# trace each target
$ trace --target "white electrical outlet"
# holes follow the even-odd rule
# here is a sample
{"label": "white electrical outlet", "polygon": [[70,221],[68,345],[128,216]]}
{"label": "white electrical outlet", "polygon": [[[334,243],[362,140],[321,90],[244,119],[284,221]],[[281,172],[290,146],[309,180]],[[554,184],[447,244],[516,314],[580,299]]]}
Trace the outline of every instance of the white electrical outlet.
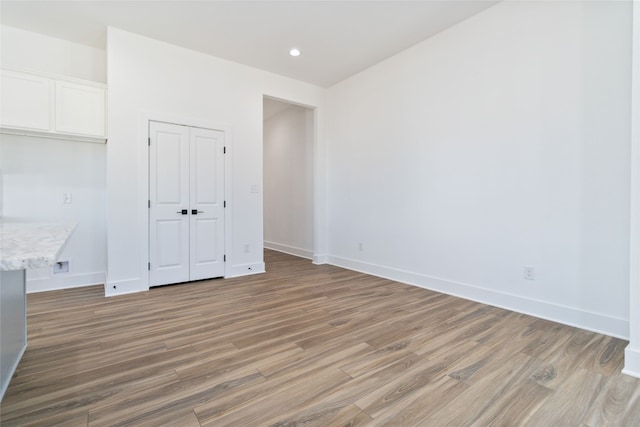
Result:
{"label": "white electrical outlet", "polygon": [[359,242],[361,243],[358,243],[358,248],[359,252],[363,252],[363,243]]}
{"label": "white electrical outlet", "polygon": [[523,276],[525,280],[535,280],[535,268],[531,266],[524,266],[524,272]]}
{"label": "white electrical outlet", "polygon": [[249,253],[250,251],[250,246],[249,244],[245,244],[244,247],[244,253]]}
{"label": "white electrical outlet", "polygon": [[63,193],[63,203],[66,204],[71,204],[72,202],[72,194],[70,193]]}
{"label": "white electrical outlet", "polygon": [[70,271],[70,263],[69,259],[64,261],[57,261],[53,266],[53,274],[60,274],[69,273]]}

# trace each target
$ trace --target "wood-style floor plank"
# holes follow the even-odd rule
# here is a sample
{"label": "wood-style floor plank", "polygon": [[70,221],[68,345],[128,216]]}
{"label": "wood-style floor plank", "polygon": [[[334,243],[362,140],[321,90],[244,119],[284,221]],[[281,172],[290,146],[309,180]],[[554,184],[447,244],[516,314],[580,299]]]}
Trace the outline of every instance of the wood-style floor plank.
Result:
{"label": "wood-style floor plank", "polygon": [[626,341],[332,266],[315,266],[307,260],[272,251],[265,251],[266,274],[224,280],[220,279],[156,288],[146,293],[104,298],[102,287],[88,287],[28,295],[28,348],[0,406],[1,426],[324,426],[640,426],[640,380],[620,374]]}

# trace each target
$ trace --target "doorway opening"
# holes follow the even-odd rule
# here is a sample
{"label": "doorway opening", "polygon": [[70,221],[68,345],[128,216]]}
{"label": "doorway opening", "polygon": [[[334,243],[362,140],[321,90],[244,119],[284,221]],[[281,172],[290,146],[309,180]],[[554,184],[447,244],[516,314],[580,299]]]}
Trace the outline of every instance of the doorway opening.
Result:
{"label": "doorway opening", "polygon": [[270,249],[313,260],[314,246],[314,138],[315,118],[314,109],[264,96],[263,101],[263,203],[264,247]]}

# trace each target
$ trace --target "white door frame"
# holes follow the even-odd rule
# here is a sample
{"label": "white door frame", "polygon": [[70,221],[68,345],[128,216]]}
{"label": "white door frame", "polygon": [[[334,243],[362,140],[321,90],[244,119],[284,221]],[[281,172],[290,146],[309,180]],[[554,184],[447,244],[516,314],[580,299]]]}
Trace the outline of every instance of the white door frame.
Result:
{"label": "white door frame", "polygon": [[226,205],[224,217],[225,222],[224,229],[224,240],[226,259],[224,270],[224,278],[228,277],[231,270],[229,266],[233,265],[232,236],[233,201],[232,196],[232,130],[230,125],[226,123],[156,112],[142,112],[140,116],[138,134],[141,138],[138,142],[137,159],[139,173],[138,178],[138,197],[139,205],[137,209],[137,219],[142,236],[138,253],[139,257],[138,267],[140,272],[140,278],[144,280],[146,288],[149,289],[149,272],[148,268],[149,258],[149,210],[148,206],[149,188],[149,122],[154,121],[216,130],[225,132],[225,142],[226,152],[224,160],[224,186]]}

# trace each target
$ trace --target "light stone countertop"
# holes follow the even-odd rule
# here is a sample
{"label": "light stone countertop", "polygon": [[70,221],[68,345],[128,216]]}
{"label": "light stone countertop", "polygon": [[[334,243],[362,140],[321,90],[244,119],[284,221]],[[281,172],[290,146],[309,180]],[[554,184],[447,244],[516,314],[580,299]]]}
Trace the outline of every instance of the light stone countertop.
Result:
{"label": "light stone countertop", "polygon": [[68,239],[75,228],[77,224],[69,223],[49,223],[22,221],[4,218],[0,220],[0,270],[19,270],[52,266],[56,261]]}

